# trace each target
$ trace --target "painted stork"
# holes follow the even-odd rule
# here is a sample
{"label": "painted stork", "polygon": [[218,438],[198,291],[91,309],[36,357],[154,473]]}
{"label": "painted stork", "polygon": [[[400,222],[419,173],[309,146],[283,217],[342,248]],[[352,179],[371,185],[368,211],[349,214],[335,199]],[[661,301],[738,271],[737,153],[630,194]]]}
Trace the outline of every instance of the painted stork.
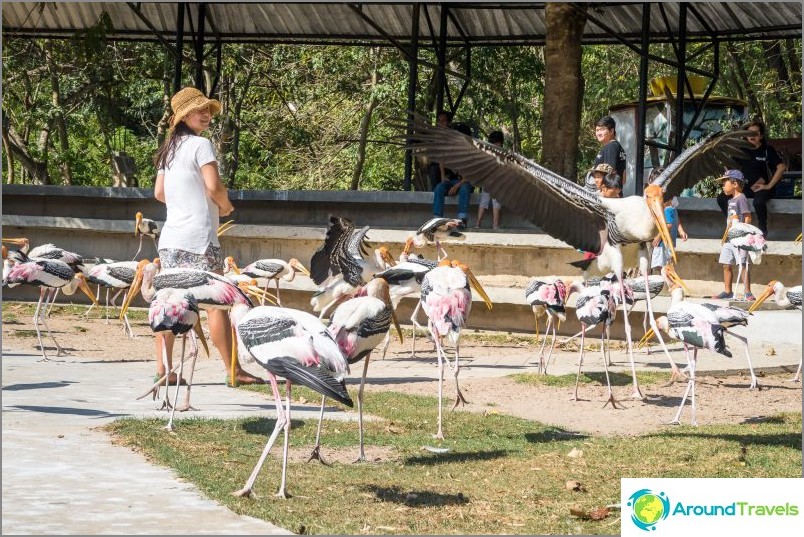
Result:
{"label": "painted stork", "polygon": [[[250,310],[243,304],[233,306],[231,313],[232,322],[237,334],[237,343],[243,353],[248,353],[267,370],[277,408],[277,421],[258,461],[244,487],[232,494],[239,496],[252,496],[254,483],[264,462],[280,431],[284,431],[284,445],[281,484],[277,496],[287,498],[286,482],[290,427],[291,389],[292,383],[301,384],[352,408],[353,403],[346,389],[344,378],[349,371],[347,360],[342,354],[332,335],[318,318],[308,313],[292,309],[267,306],[259,306]],[[286,405],[284,410],[276,376],[286,378]]]}
{"label": "painted stork", "polygon": [[580,292],[576,301],[575,312],[578,319],[581,324],[581,331],[580,354],[575,386],[574,401],[578,401],[578,387],[585,349],[584,340],[586,331],[594,329],[598,324],[602,325],[601,336],[601,351],[609,395],[604,407],[610,403],[613,408],[617,408],[608,373],[608,346],[610,326],[614,322],[616,314],[616,302],[614,297],[615,293],[613,289],[604,285],[584,287],[580,282],[573,282],[567,289],[568,298],[573,292]]}
{"label": "painted stork", "polygon": [[[525,299],[532,307],[535,319],[537,344],[539,335],[539,319],[546,315],[548,319],[544,337],[539,353],[539,372],[546,374],[546,367],[552,355],[556,339],[556,324],[566,320],[565,306],[567,295],[567,286],[562,280],[555,278],[547,279],[533,278],[525,290]],[[553,338],[547,359],[544,361],[544,350],[548,334],[552,326]]]}
{"label": "painted stork", "polygon": [[[682,342],[689,362],[689,378],[685,392],[676,414],[671,423],[678,424],[680,416],[687,398],[691,394],[692,417],[691,421],[693,425],[697,425],[695,413],[695,371],[697,360],[697,353],[699,348],[705,348],[731,358],[733,354],[727,349],[725,341],[725,333],[735,334],[722,325],[714,311],[701,305],[683,301],[683,295],[680,288],[675,288],[670,292],[674,297],[674,303],[668,308],[666,316],[660,317],[657,321],[658,328],[664,331],[672,338]],[[652,329],[643,337],[644,341],[652,337]],[[694,350],[690,360],[689,351],[691,345]]]}
{"label": "painted stork", "polygon": [[[462,134],[456,130],[430,125],[421,117],[414,118],[414,133],[409,148],[415,153],[432,159],[471,179],[473,185],[481,188],[514,212],[538,226],[545,232],[579,250],[597,255],[589,261],[600,275],[613,271],[622,282],[625,269],[638,268],[642,277],[647,278],[649,271],[648,243],[659,233],[675,261],[676,256],[664,217],[663,203],[708,176],[722,172],[723,168],[740,166],[737,160],[750,145],[745,138],[748,133],[744,130],[716,133],[683,152],[644,189],[644,196],[631,196],[623,198],[602,198],[589,192],[581,186],[541,166],[519,154]],[[633,353],[630,323],[625,318],[625,329],[629,355]],[[680,371],[660,338],[660,342],[675,375]],[[646,301],[651,326],[656,327],[650,298],[647,294]]]}
{"label": "painted stork", "polygon": [[[169,288],[182,289],[193,295],[200,309],[215,310],[227,310],[239,304],[251,307],[252,304],[246,291],[253,296],[265,296],[273,302],[274,297],[257,288],[244,283],[236,285],[221,275],[200,270],[184,268],[171,268],[158,271],[158,259],[153,262],[142,260],[138,263],[137,271],[126,301],[122,307],[120,317],[122,318],[137,292],[141,290],[143,298],[150,303],[158,290]],[[231,345],[229,380],[232,385],[236,384],[235,373],[239,368],[235,345]],[[213,333],[213,342],[218,349],[226,349],[227,341],[216,341]]]}
{"label": "painted stork", "polygon": [[[396,318],[390,295],[388,282],[381,278],[374,278],[364,288],[366,295],[356,297],[340,304],[334,312],[328,330],[332,335],[350,366],[364,359],[364,366],[357,398],[358,410],[359,438],[360,447],[357,462],[365,462],[362,410],[363,391],[371,353],[387,336],[392,322],[396,329],[401,343],[403,338],[400,327]],[[320,459],[320,435],[326,395],[322,397],[321,411],[315,445],[310,459]]]}
{"label": "painted stork", "polygon": [[[748,311],[753,313],[759,306],[772,295],[776,304],[782,308],[788,308],[792,307],[799,310],[802,310],[802,286],[800,285],[789,288],[785,288],[781,282],[773,280],[766,287]],[[802,366],[802,354],[796,374],[790,381],[793,382],[800,382]]]}
{"label": "painted stork", "polygon": [[746,273],[743,280],[744,286],[744,294],[750,292],[745,283],[749,281],[749,259],[751,264],[760,264],[762,255],[767,248],[766,240],[760,229],[750,224],[730,220],[730,224],[724,233],[722,241],[728,244],[738,252],[741,261],[738,265],[738,272],[735,285],[739,285],[742,268],[744,264]]}
{"label": "painted stork", "polygon": [[425,275],[421,285],[421,304],[428,318],[428,328],[435,342],[439,368],[438,403],[438,428],[435,438],[443,440],[442,419],[442,406],[444,375],[444,364],[449,363],[442,346],[442,338],[447,337],[455,348],[455,359],[454,374],[456,389],[456,400],[452,410],[460,403],[467,403],[459,387],[458,378],[460,368],[459,357],[459,339],[461,330],[466,326],[472,303],[471,288],[476,289],[491,310],[491,300],[475,278],[467,266],[456,261],[444,261]]}
{"label": "painted stork", "polygon": [[135,238],[139,236],[139,247],[132,259],[135,261],[141,250],[143,237],[146,236],[150,237],[153,241],[155,249],[158,251],[158,245],[157,240],[159,236],[158,224],[153,219],[144,218],[142,213],[138,211],[135,215]]}
{"label": "painted stork", "polygon": [[[121,293],[126,293],[131,286],[135,276],[138,264],[138,261],[122,261],[118,262],[102,263],[92,266],[87,272],[87,282],[106,288],[106,321],[108,325],[108,321],[109,294],[112,288],[116,291],[111,300],[112,307],[116,307],[115,301]],[[124,316],[124,326],[129,336],[134,337],[128,318]],[[125,294],[123,300],[125,301],[126,297]]]}
{"label": "painted stork", "polygon": [[295,257],[286,262],[280,259],[261,259],[254,262],[241,269],[237,265],[232,257],[227,257],[226,261],[231,270],[248,278],[256,281],[258,286],[263,287],[267,293],[270,281],[275,281],[277,302],[280,307],[282,302],[279,299],[279,282],[280,278],[284,281],[289,282],[293,281],[297,271],[302,273],[309,277],[311,273]]}
{"label": "painted stork", "polygon": [[38,341],[42,352],[43,360],[48,360],[39,329],[39,320],[44,324],[57,349],[57,356],[62,356],[67,354],[56,340],[47,324],[45,312],[48,305],[55,297],[55,290],[62,289],[65,295],[72,295],[79,287],[93,302],[98,303],[87,285],[84,275],[70,266],[66,262],[55,259],[32,259],[27,261],[14,263],[4,276],[4,283],[10,287],[22,284],[39,287],[40,291],[39,300],[33,318]]}
{"label": "painted stork", "polygon": [[460,219],[452,219],[440,217],[434,217],[424,223],[411,238],[413,239],[413,245],[418,248],[422,248],[429,244],[435,244],[437,253],[438,261],[445,259],[448,255],[441,245],[441,241],[447,240],[456,241],[465,241],[466,235],[457,230],[464,224]]}

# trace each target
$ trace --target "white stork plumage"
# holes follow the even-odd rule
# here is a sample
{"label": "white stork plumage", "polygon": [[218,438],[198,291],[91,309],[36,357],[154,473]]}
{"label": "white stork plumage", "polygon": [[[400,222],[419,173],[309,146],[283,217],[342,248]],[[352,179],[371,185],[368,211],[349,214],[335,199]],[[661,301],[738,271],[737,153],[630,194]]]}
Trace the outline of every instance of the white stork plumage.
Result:
{"label": "white stork plumage", "polygon": [[[538,226],[545,232],[579,250],[596,254],[588,263],[593,264],[600,275],[613,271],[622,282],[625,269],[638,268],[642,277],[647,278],[649,270],[648,244],[659,233],[675,259],[675,254],[664,217],[663,202],[706,177],[740,165],[735,158],[742,156],[750,144],[746,141],[747,131],[742,130],[716,133],[683,152],[644,189],[644,196],[631,196],[623,198],[602,198],[590,193],[581,186],[541,166],[519,154],[465,135],[455,130],[431,125],[418,116],[414,121],[414,133],[408,146],[413,152],[441,163],[466,177],[471,177],[473,186],[482,188],[506,207]],[[630,326],[626,317],[625,328],[629,357],[633,353]],[[656,326],[649,294],[646,299],[651,327]],[[679,371],[660,337],[660,342],[675,374]]]}
{"label": "white stork plumage", "polygon": [[[727,349],[725,341],[725,333],[736,335],[721,324],[714,311],[701,305],[688,302],[682,300],[682,290],[677,286],[670,293],[675,295],[673,304],[668,308],[666,316],[660,317],[657,321],[658,328],[664,331],[672,338],[682,342],[689,362],[689,378],[685,392],[676,414],[671,423],[678,424],[680,416],[687,398],[691,394],[692,417],[691,421],[693,425],[697,425],[695,413],[695,373],[698,349],[705,348],[731,358],[733,354]],[[652,337],[652,328],[642,340],[646,340]],[[694,348],[692,358],[688,355],[690,346]]]}
{"label": "white stork plumage", "polygon": [[[539,372],[546,374],[546,367],[550,360],[555,346],[557,325],[566,319],[565,305],[567,296],[567,287],[564,281],[557,278],[544,279],[540,278],[532,278],[525,290],[525,301],[532,306],[536,325],[535,332],[538,345],[539,329],[539,319],[546,315],[548,319],[545,333],[539,353]],[[544,350],[548,334],[551,328],[553,337],[547,360],[544,359]]]}
{"label": "white stork plumage", "polygon": [[[251,309],[239,304],[233,307],[230,315],[237,334],[237,343],[243,353],[249,353],[268,373],[277,409],[277,422],[260,457],[245,486],[234,494],[238,496],[251,496],[256,478],[280,431],[284,430],[284,446],[281,484],[277,496],[287,499],[286,476],[291,421],[290,408],[292,383],[300,384],[351,407],[353,403],[346,389],[344,378],[349,371],[348,364],[332,335],[318,318],[308,313],[288,308],[261,306]],[[286,407],[283,409],[276,377],[286,378]]]}
{"label": "white stork plumage", "polygon": [[[111,288],[116,291],[111,300],[112,307],[116,307],[115,301],[121,293],[126,293],[133,281],[136,273],[138,262],[134,261],[122,261],[118,262],[102,263],[95,265],[88,269],[87,274],[87,282],[106,288],[106,299],[105,312],[107,325],[109,321],[108,318],[109,296]],[[134,337],[127,316],[124,316],[124,327],[130,337]],[[124,303],[127,297],[124,295]]]}
{"label": "white stork plumage", "polygon": [[279,283],[280,277],[283,281],[290,282],[294,280],[297,271],[309,277],[310,273],[304,265],[295,258],[286,261],[279,259],[261,259],[253,262],[241,269],[237,265],[231,256],[226,258],[226,264],[230,270],[247,278],[255,280],[257,285],[264,288],[267,293],[270,282],[274,280],[276,289],[277,303],[281,306],[279,287]]}
{"label": "white stork plumage", "polygon": [[[366,460],[364,449],[362,411],[363,391],[371,353],[389,334],[389,329],[392,323],[396,329],[402,343],[401,329],[396,318],[390,296],[388,282],[381,278],[374,278],[363,288],[366,294],[341,303],[334,311],[328,329],[350,366],[364,359],[364,366],[357,398],[359,431],[359,456],[356,462],[362,462]],[[310,459],[320,459],[320,435],[326,394],[322,398],[321,411],[315,445]]]}
{"label": "white stork plumage", "polygon": [[471,308],[472,300],[471,287],[475,288],[491,310],[491,301],[466,265],[454,260],[450,262],[445,260],[426,274],[421,285],[421,304],[428,318],[428,328],[435,342],[439,368],[438,403],[438,427],[435,438],[443,439],[442,418],[442,406],[444,374],[444,364],[449,362],[442,346],[442,338],[447,337],[455,348],[455,365],[453,369],[456,388],[456,400],[452,410],[460,403],[467,403],[459,387],[458,378],[460,368],[459,345],[460,332],[465,327]]}
{"label": "white stork plumage", "polygon": [[131,260],[135,260],[141,251],[143,236],[149,236],[153,241],[155,249],[158,251],[158,245],[157,240],[159,236],[158,224],[153,220],[148,218],[144,218],[142,213],[138,211],[135,215],[135,238],[139,236],[139,248]]}
{"label": "white stork plumage", "polygon": [[459,219],[453,219],[441,217],[433,217],[420,226],[416,233],[411,236],[412,244],[417,248],[422,248],[429,244],[434,244],[436,248],[438,261],[445,259],[448,255],[441,245],[441,242],[445,240],[456,241],[465,241],[466,235],[457,230],[464,223]]}
{"label": "white stork plumage", "polygon": [[744,264],[746,273],[743,280],[744,286],[744,295],[751,290],[746,288],[745,282],[748,281],[749,263],[757,265],[761,263],[762,255],[767,248],[765,237],[760,229],[750,224],[731,220],[729,225],[724,233],[722,242],[726,243],[736,250],[739,255],[741,260],[738,264],[738,272],[735,285],[739,284],[742,270]]}
{"label": "white stork plumage", "polygon": [[45,326],[57,349],[57,357],[67,354],[56,340],[47,324],[45,313],[49,302],[54,299],[56,290],[61,289],[67,295],[72,295],[79,287],[96,304],[96,299],[87,285],[84,275],[63,261],[55,259],[32,259],[27,261],[17,262],[10,266],[7,274],[4,274],[4,284],[13,287],[21,284],[39,287],[40,291],[39,299],[33,318],[38,341],[42,352],[43,360],[49,360],[46,354],[38,324],[40,319]]}
{"label": "white stork plumage", "polygon": [[[780,281],[772,280],[766,287],[748,311],[752,312],[759,308],[764,301],[773,296],[776,304],[782,308],[788,308],[792,307],[799,310],[802,309],[802,285],[786,288]],[[800,362],[796,373],[790,382],[800,382],[803,354],[800,358]]]}

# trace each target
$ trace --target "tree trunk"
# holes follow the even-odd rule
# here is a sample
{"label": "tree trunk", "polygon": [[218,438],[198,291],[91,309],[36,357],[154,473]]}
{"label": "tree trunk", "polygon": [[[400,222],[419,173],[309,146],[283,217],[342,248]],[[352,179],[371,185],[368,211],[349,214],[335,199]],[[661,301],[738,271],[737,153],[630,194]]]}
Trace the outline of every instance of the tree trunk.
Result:
{"label": "tree trunk", "polygon": [[7,166],[7,184],[15,184],[14,166],[14,162],[6,129],[2,129],[2,135],[3,149],[6,156]]}
{"label": "tree trunk", "polygon": [[779,41],[772,41],[768,42],[762,42],[762,48],[768,67],[776,72],[780,83],[774,84],[774,90],[780,103],[788,100],[789,93],[784,89],[789,87],[790,82],[788,72],[782,56],[781,46]]}
{"label": "tree trunk", "polygon": [[46,163],[34,159],[27,150],[25,142],[21,139],[9,122],[7,115],[3,114],[2,133],[3,141],[8,144],[8,151],[21,165],[23,169],[27,171],[35,184],[50,184],[50,180]]}
{"label": "tree trunk", "polygon": [[54,108],[54,113],[53,117],[58,135],[59,141],[59,150],[58,161],[63,184],[68,185],[72,185],[71,170],[69,162],[69,141],[60,88],[60,83],[58,70],[53,57],[53,47],[52,40],[47,40],[45,44],[45,52],[51,84],[51,101]]}
{"label": "tree trunk", "polygon": [[753,111],[756,118],[761,119],[763,115],[759,101],[748,77],[740,55],[736,50],[732,42],[726,43],[727,56],[732,64],[742,87],[746,88],[746,94],[750,107]]}
{"label": "tree trunk", "polygon": [[172,93],[172,62],[166,57],[164,62],[163,79],[163,113],[157,125],[157,138],[158,146],[160,148],[166,137],[169,127],[169,120],[172,114],[170,100]]}
{"label": "tree trunk", "polygon": [[353,172],[350,188],[352,190],[358,190],[365,162],[367,138],[373,112],[379,103],[378,97],[373,93],[378,81],[377,58],[378,51],[372,48],[372,56],[374,56],[374,66],[372,70],[370,91],[372,95],[365,109],[359,128],[359,139],[356,163]]}
{"label": "tree trunk", "polygon": [[583,93],[583,81],[581,71],[581,36],[586,20],[585,11],[580,11],[569,4],[547,2],[545,12],[546,24],[545,61],[545,80],[542,134],[543,145],[542,162],[545,167],[565,177],[574,178],[577,174],[578,139],[580,130],[581,104]]}

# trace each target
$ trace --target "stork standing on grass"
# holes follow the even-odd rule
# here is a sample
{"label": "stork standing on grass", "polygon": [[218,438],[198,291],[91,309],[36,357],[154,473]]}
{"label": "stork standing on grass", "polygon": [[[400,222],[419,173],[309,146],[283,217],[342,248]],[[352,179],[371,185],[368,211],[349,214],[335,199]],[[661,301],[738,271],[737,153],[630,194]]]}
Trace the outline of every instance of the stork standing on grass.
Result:
{"label": "stork standing on grass", "polygon": [[[802,309],[802,285],[786,288],[780,281],[772,280],[766,287],[748,311],[752,312],[759,308],[764,301],[773,296],[776,304],[782,308],[787,308],[792,307],[799,310]],[[803,355],[801,355],[799,365],[796,373],[790,382],[800,382]]]}
{"label": "stork standing on grass", "polygon": [[476,289],[491,310],[491,300],[466,265],[454,260],[450,262],[445,260],[425,275],[421,287],[421,304],[428,318],[428,327],[435,343],[439,369],[438,402],[438,427],[435,438],[443,439],[442,420],[442,401],[444,377],[444,364],[449,362],[442,346],[442,338],[447,337],[455,348],[455,358],[454,375],[456,390],[456,400],[452,408],[456,408],[459,403],[467,403],[459,387],[458,378],[460,368],[459,347],[460,332],[466,325],[472,302],[471,288]]}
{"label": "stork standing on grass", "polygon": [[[237,496],[252,496],[254,483],[265,460],[280,432],[284,430],[284,443],[281,484],[277,496],[287,499],[286,480],[291,418],[290,414],[291,388],[293,383],[308,387],[327,397],[332,398],[350,407],[354,405],[346,389],[344,378],[349,371],[348,364],[331,334],[319,319],[308,313],[288,308],[261,306],[249,310],[243,303],[233,306],[231,313],[232,322],[237,334],[237,344],[243,354],[249,353],[268,373],[277,409],[277,418],[275,426],[254,469],[243,488],[233,493]],[[284,409],[276,377],[286,378],[286,405]]]}
{"label": "stork standing on grass", "polygon": [[[356,462],[365,462],[362,410],[363,392],[371,353],[389,334],[389,329],[392,323],[396,329],[401,343],[403,338],[400,327],[396,318],[390,296],[388,282],[381,278],[374,278],[364,287],[365,295],[353,298],[339,305],[334,312],[328,330],[332,335],[350,366],[364,359],[364,366],[357,398],[359,431],[359,456]],[[316,438],[316,443],[310,458],[323,461],[320,455],[320,437],[326,394],[322,398],[321,411]]]}
{"label": "stork standing on grass", "polygon": [[[614,273],[621,282],[625,270],[638,267],[643,278],[647,278],[649,271],[648,245],[658,233],[676,261],[676,256],[664,217],[663,202],[706,177],[721,172],[723,168],[738,166],[735,157],[744,156],[744,150],[750,145],[745,139],[747,131],[722,132],[711,136],[680,154],[665,170],[644,189],[644,196],[631,196],[623,198],[602,198],[588,192],[581,186],[537,164],[521,155],[464,135],[455,130],[430,125],[421,118],[415,118],[411,147],[414,153],[430,158],[471,179],[474,186],[481,187],[504,205],[552,236],[579,250],[596,254],[588,263],[600,274]],[[630,360],[633,352],[630,325],[626,317],[625,328]],[[676,376],[680,372],[661,339],[661,344]],[[649,294],[646,299],[651,327],[656,326]],[[633,397],[643,398],[635,382]]]}
{"label": "stork standing on grass", "polygon": [[138,211],[135,216],[135,238],[139,236],[139,244],[138,249],[132,259],[135,261],[141,250],[143,237],[148,236],[153,240],[155,249],[158,251],[158,245],[157,240],[159,236],[158,224],[153,219],[144,218],[142,213]]}

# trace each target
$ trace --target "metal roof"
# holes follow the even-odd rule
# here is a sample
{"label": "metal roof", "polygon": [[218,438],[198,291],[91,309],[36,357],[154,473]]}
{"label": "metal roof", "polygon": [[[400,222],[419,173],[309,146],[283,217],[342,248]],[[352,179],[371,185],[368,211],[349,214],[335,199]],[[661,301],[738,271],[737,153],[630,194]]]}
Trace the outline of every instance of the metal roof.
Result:
{"label": "metal roof", "polygon": [[[206,4],[206,34],[223,42],[257,42],[334,44],[367,43],[388,44],[390,38],[404,45],[410,41],[413,7],[412,3],[296,3],[286,2],[268,3],[218,2]],[[95,24],[103,11],[109,13],[114,29],[111,39],[155,40],[155,32],[170,41],[176,33],[178,2],[13,2],[3,1],[2,6],[3,34],[20,36],[63,37]],[[429,39],[438,34],[442,5],[448,8],[447,39],[450,43],[476,45],[508,45],[543,44],[546,30],[545,3],[504,2],[466,3],[422,4],[419,20],[420,38]],[[709,40],[714,35],[721,39],[742,40],[796,38],[802,37],[802,5],[798,2],[696,2],[687,4],[690,12],[686,22],[688,40]],[[624,39],[639,39],[642,32],[642,3],[589,3],[589,19],[584,30],[584,44],[617,43],[613,33]],[[666,41],[678,35],[679,3],[651,3],[650,37],[653,42]],[[185,12],[184,32],[191,31],[197,18],[198,3],[188,3]]]}

